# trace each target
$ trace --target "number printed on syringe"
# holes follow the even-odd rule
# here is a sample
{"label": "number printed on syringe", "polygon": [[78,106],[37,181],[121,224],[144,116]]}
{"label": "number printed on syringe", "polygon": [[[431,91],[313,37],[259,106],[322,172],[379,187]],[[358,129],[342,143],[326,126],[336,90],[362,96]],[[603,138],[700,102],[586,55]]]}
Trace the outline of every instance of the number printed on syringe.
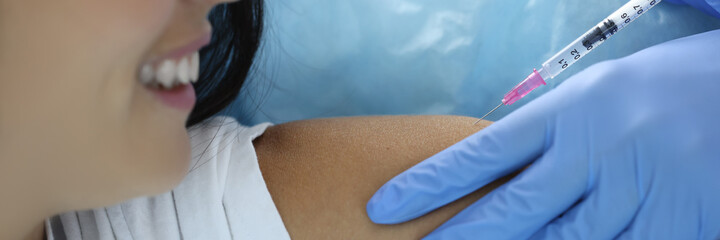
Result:
{"label": "number printed on syringe", "polygon": [[541,73],[542,77],[546,79],[553,78],[576,62],[619,31],[648,10],[657,4],[660,0],[631,0],[600,23],[581,36],[543,64]]}

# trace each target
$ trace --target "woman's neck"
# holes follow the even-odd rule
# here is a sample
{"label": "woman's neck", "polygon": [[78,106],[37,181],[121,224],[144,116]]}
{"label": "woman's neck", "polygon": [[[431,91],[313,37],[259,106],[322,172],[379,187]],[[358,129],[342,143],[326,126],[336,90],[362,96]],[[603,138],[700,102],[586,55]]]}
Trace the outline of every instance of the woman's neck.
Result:
{"label": "woman's neck", "polygon": [[28,190],[22,191],[15,187],[8,187],[6,181],[5,184],[0,183],[0,192],[8,193],[0,199],[0,239],[12,239],[35,240],[44,239],[44,222],[46,218],[50,216],[52,211],[47,211],[47,206],[40,200],[44,198],[33,194],[26,194]]}
{"label": "woman's neck", "polygon": [[16,219],[9,218],[9,216],[19,216],[17,215],[3,215],[7,218],[3,218],[0,224],[0,239],[11,239],[34,240],[45,240],[45,227],[43,219],[37,221],[31,222],[22,223]]}
{"label": "woman's neck", "polygon": [[44,221],[37,224],[32,229],[23,239],[28,240],[45,240],[46,238],[46,234]]}

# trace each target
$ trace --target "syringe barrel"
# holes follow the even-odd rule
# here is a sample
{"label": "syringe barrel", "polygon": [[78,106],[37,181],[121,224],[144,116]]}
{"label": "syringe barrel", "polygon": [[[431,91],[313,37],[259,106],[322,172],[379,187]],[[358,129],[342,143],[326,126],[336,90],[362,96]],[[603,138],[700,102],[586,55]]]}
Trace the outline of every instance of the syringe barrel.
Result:
{"label": "syringe barrel", "polygon": [[574,41],[543,64],[542,68],[545,72],[542,74],[545,79],[550,79],[555,77],[575,63],[580,59],[600,45],[616,33],[660,2],[662,0],[630,0],[630,1],[601,22]]}

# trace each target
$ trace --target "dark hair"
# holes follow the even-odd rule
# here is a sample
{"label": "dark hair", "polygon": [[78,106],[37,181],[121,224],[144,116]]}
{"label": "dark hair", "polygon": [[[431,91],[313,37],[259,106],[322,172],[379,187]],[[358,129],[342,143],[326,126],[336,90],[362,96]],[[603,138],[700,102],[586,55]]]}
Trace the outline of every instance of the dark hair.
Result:
{"label": "dark hair", "polygon": [[241,0],[241,1],[219,5],[212,9],[208,17],[213,27],[213,36],[210,44],[199,51],[201,59],[199,81],[193,84],[197,97],[196,104],[185,124],[188,128],[204,121],[224,109],[235,100],[251,70],[256,53],[260,45],[264,23],[263,0]]}

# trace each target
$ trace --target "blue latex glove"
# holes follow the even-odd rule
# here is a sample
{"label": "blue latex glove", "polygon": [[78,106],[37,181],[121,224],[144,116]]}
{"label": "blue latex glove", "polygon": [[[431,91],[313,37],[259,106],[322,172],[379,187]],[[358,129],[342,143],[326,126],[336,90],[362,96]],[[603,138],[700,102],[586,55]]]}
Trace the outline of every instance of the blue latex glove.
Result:
{"label": "blue latex glove", "polygon": [[383,186],[368,203],[367,211],[372,221],[384,224],[398,223],[418,217],[459,198],[499,178],[530,164],[528,168],[513,179],[476,202],[430,234],[428,239],[523,239],[531,237],[550,239],[607,239],[616,237],[638,239],[720,239],[720,94],[720,29],[657,45],[624,58],[597,64],[573,76],[555,89],[520,108],[494,124],[402,173]]}

